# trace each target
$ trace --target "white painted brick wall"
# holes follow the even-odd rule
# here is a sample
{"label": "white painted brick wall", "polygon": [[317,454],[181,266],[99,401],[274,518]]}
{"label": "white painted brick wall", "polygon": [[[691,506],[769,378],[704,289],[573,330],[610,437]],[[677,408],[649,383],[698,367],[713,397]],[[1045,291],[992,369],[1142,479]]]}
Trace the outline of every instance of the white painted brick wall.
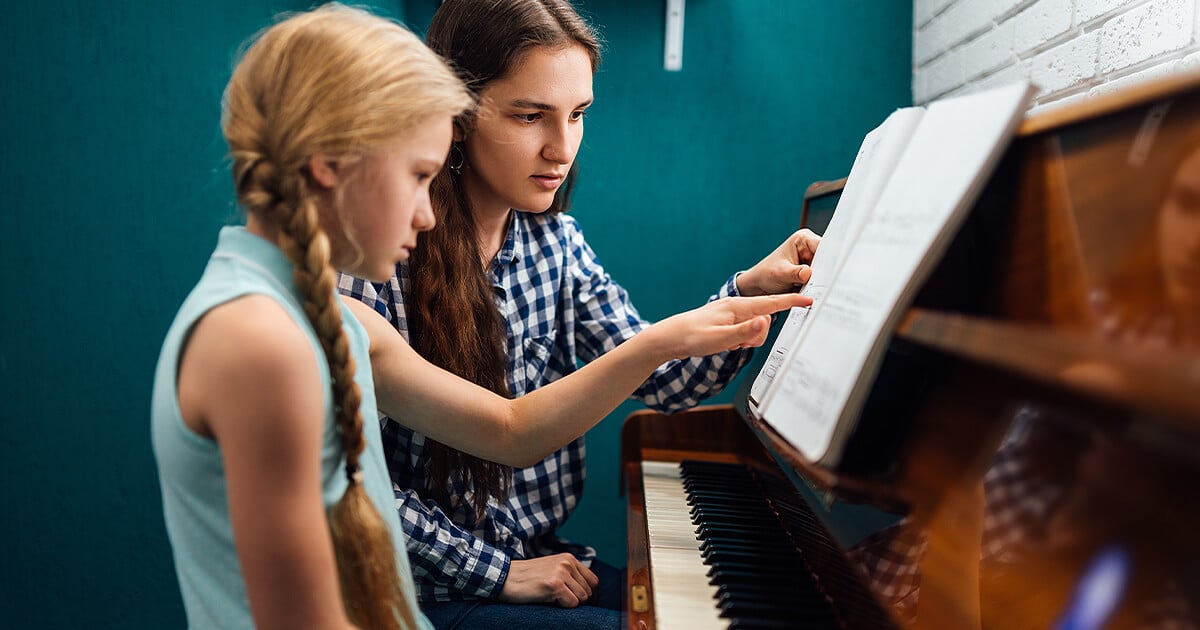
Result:
{"label": "white painted brick wall", "polygon": [[923,104],[944,96],[968,93],[1025,77],[1039,85],[1035,108],[1094,97],[1135,83],[1200,67],[1200,0],[913,0],[913,103]]}

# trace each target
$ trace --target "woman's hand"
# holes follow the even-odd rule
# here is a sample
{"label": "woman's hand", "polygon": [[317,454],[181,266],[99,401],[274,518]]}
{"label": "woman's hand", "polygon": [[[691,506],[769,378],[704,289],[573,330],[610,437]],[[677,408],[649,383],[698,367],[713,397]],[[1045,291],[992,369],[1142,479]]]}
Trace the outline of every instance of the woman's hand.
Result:
{"label": "woman's hand", "polygon": [[776,249],[746,272],[738,275],[735,281],[740,294],[744,296],[770,295],[795,291],[811,277],[811,269],[809,265],[814,257],[821,238],[807,228],[794,232]]}
{"label": "woman's hand", "polygon": [[600,582],[592,571],[568,552],[526,560],[512,560],[506,580],[498,597],[500,601],[519,604],[538,603],[555,604],[564,608],[574,608],[586,602]]}

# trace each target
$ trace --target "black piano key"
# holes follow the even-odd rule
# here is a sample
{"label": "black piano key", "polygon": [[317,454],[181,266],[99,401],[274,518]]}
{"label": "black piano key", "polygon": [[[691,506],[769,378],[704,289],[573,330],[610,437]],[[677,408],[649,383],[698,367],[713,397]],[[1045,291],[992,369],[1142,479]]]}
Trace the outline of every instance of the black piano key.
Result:
{"label": "black piano key", "polygon": [[751,538],[741,538],[721,532],[711,532],[703,531],[697,533],[697,539],[703,544],[707,543],[704,548],[723,548],[750,550],[757,550],[764,554],[772,553],[800,558],[786,540],[777,539],[755,540]]}
{"label": "black piano key", "polygon": [[773,543],[780,542],[792,546],[786,534],[779,530],[777,526],[773,528],[760,525],[749,525],[722,523],[702,522],[694,528],[697,533],[719,538],[743,540],[765,540]]}
{"label": "black piano key", "polygon": [[796,617],[785,603],[775,603],[775,604],[737,600],[731,600],[717,604],[721,611],[718,616],[726,618],[740,618],[744,619],[785,621],[790,620],[795,623]]}
{"label": "black piano key", "polygon": [[783,582],[800,585],[811,584],[811,580],[804,576],[794,571],[790,573],[777,570],[764,570],[756,568],[751,569],[721,566],[715,568],[709,576],[710,580],[714,585],[725,584],[753,584],[765,582]]}
{"label": "black piano key", "polygon": [[795,630],[797,627],[797,620],[763,620],[741,619],[731,619],[729,629],[746,630],[771,630],[778,629]]}
{"label": "black piano key", "polygon": [[779,576],[779,579],[791,579],[792,574],[785,571],[765,570],[755,566],[749,568],[729,566],[730,562],[725,565],[718,567],[711,567],[707,574],[711,582],[719,582],[743,580],[757,580],[770,579],[775,576]]}
{"label": "black piano key", "polygon": [[693,506],[689,511],[692,516],[702,516],[706,520],[737,522],[758,522],[779,524],[779,519],[772,514],[764,513],[752,513],[723,506],[703,505]]}
{"label": "black piano key", "polygon": [[702,551],[701,555],[716,564],[723,560],[738,561],[758,567],[791,567],[803,562],[801,558],[793,556],[783,556],[776,554],[766,553],[759,550],[740,548],[732,548],[717,546],[710,546]]}
{"label": "black piano key", "polygon": [[771,598],[759,593],[742,592],[737,594],[725,593],[718,597],[717,605],[722,611],[721,616],[766,619],[789,619],[795,622],[803,620],[808,622],[819,621],[836,628],[836,621],[826,601],[822,599],[798,599],[784,596]]}
{"label": "black piano key", "polygon": [[734,609],[748,610],[752,608],[759,614],[766,611],[773,615],[777,612],[790,614],[794,618],[814,618],[828,615],[829,611],[828,603],[823,600],[813,599],[798,599],[790,597],[785,593],[765,591],[751,591],[747,590],[735,591],[726,590],[718,595],[717,606],[723,610]]}
{"label": "black piano key", "polygon": [[732,537],[718,533],[709,533],[701,532],[697,536],[704,548],[716,550],[725,549],[732,550],[753,551],[765,555],[785,556],[796,561],[803,560],[785,540],[757,540]]}
{"label": "black piano key", "polygon": [[726,584],[733,586],[744,584],[779,583],[786,583],[801,588],[810,583],[803,580],[798,580],[786,571],[777,569],[769,570],[732,572],[728,570],[715,572],[709,577],[709,583],[716,587]]}
{"label": "black piano key", "polygon": [[796,563],[803,562],[802,558],[789,553],[786,549],[778,548],[774,549],[717,542],[706,546],[701,550],[701,555],[710,558],[715,562],[721,558],[744,563],[748,566],[763,567],[781,566],[785,567],[796,566]]}
{"label": "black piano key", "polygon": [[717,600],[727,598],[736,599],[741,598],[751,601],[787,601],[792,603],[808,601],[808,603],[817,601],[802,597],[798,599],[794,595],[795,590],[801,584],[793,582],[772,582],[759,580],[753,583],[739,583],[727,582],[717,586]]}
{"label": "black piano key", "polygon": [[769,513],[769,505],[761,501],[748,499],[728,493],[716,492],[709,490],[684,489],[688,494],[687,502],[692,505],[703,503],[721,504],[727,506],[740,506],[746,509],[754,509]]}
{"label": "black piano key", "polygon": [[776,557],[781,561],[772,563],[788,565],[804,561],[801,557],[795,555],[785,548],[775,548],[716,541],[704,541],[700,550],[703,556],[720,555],[731,558],[740,557],[747,558],[742,562],[754,563],[760,558]]}

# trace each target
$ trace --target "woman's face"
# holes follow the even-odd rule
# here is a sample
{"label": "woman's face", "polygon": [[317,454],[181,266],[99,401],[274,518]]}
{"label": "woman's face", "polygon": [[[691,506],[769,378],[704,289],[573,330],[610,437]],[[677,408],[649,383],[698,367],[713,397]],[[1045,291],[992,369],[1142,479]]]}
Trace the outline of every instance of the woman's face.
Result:
{"label": "woman's face", "polygon": [[482,92],[476,127],[464,141],[466,164],[462,177],[474,210],[488,214],[513,209],[534,212],[545,211],[551,204],[574,161],[583,136],[583,113],[593,101],[591,59],[583,46],[574,45],[564,48],[532,48],[516,61],[508,74],[488,85]]}
{"label": "woman's face", "polygon": [[1163,276],[1169,299],[1174,306],[1200,310],[1200,150],[1184,161],[1177,170],[1159,217],[1158,233]]}

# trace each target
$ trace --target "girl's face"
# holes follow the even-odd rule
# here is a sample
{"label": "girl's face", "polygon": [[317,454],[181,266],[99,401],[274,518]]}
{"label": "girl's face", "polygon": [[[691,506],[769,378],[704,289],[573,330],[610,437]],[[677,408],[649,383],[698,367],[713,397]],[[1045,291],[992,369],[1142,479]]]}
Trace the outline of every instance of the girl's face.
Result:
{"label": "girl's face", "polygon": [[329,232],[335,243],[350,243],[350,247],[335,247],[334,258],[335,267],[376,282],[386,281],[395,271],[395,263],[407,259],[416,245],[417,233],[434,228],[435,222],[429,198],[429,187],[432,179],[439,171],[449,150],[453,129],[451,116],[438,116],[417,128],[381,152],[356,165],[356,172],[343,179],[337,215],[346,237]]}
{"label": "girl's face", "polygon": [[573,45],[565,48],[533,48],[519,58],[506,76],[490,83],[482,92],[476,127],[464,142],[467,167],[463,172],[464,186],[476,212],[488,213],[505,211],[510,208],[539,213],[549,207],[573,163],[582,139],[584,112],[593,101],[591,60],[583,46]]}
{"label": "girl's face", "polygon": [[1169,297],[1174,305],[1200,310],[1200,151],[1187,159],[1178,169],[1159,217],[1159,243],[1164,279]]}

